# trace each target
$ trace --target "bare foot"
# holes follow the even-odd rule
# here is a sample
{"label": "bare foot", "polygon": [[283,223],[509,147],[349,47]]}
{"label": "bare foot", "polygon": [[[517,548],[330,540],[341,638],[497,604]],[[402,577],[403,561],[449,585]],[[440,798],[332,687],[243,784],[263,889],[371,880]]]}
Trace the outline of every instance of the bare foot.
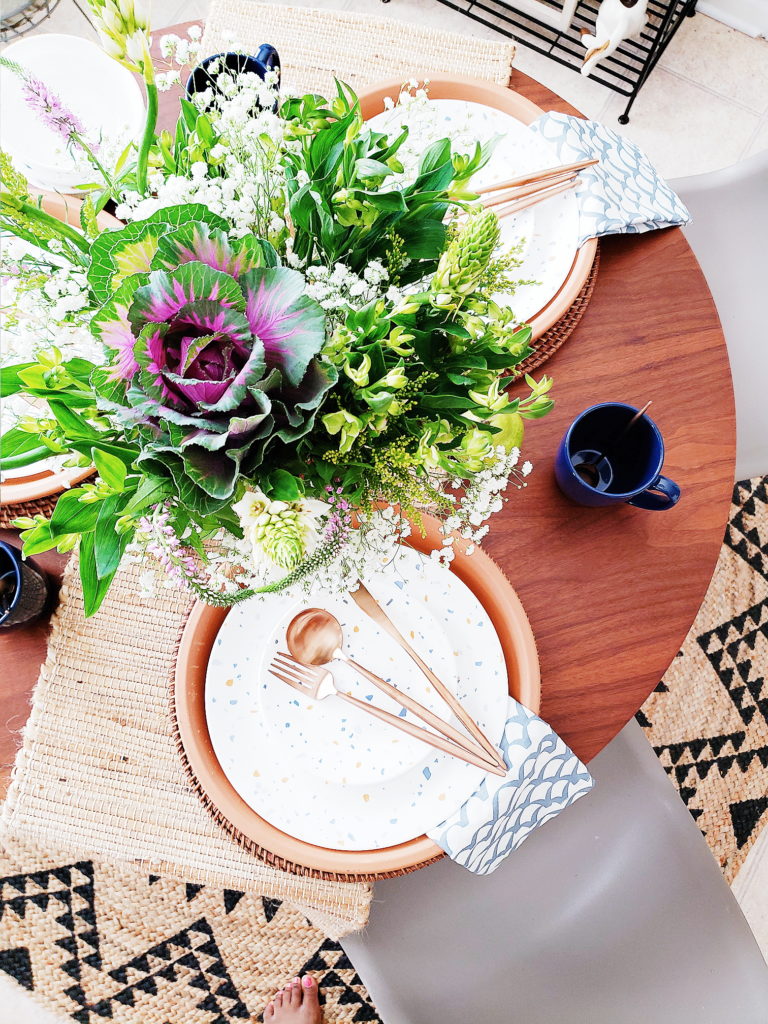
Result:
{"label": "bare foot", "polygon": [[279,992],[274,997],[268,1004],[264,1011],[263,1017],[265,1024],[322,1024],[322,1013],[318,1000],[318,985],[311,976],[306,975],[301,979],[295,978]]}

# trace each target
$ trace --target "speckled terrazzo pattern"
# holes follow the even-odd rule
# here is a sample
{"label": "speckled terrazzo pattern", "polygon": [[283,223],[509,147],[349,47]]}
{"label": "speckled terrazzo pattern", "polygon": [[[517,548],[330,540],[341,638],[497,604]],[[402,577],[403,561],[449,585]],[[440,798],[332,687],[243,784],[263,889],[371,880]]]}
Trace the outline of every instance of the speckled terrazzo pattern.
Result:
{"label": "speckled terrazzo pattern", "polygon": [[[481,782],[483,772],[400,732],[333,697],[320,702],[306,697],[267,674],[273,652],[285,648],[285,627],[306,601],[274,595],[268,604],[249,602],[232,610],[218,636],[209,663],[206,690],[206,712],[213,748],[230,781],[247,803],[272,824],[305,841],[337,849],[374,849],[387,847],[422,834],[460,806]],[[368,582],[369,588],[399,627],[492,738],[506,719],[507,676],[500,642],[482,606],[462,581],[417,552],[405,548],[392,569]],[[317,601],[336,615],[345,630],[345,652],[403,689],[446,720],[450,713],[406,654],[343,594]],[[346,667],[338,662],[332,667],[338,683],[357,697],[421,723]]]}

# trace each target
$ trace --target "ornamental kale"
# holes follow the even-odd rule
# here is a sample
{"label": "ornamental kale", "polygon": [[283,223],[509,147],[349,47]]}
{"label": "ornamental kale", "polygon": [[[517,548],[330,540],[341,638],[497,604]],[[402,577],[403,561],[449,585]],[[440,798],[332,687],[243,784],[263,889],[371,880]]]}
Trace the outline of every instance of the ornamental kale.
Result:
{"label": "ornamental kale", "polygon": [[319,305],[304,294],[304,277],[297,271],[278,266],[274,249],[252,236],[232,242],[217,224],[186,220],[184,207],[161,211],[147,221],[101,235],[94,249],[91,277],[99,289],[112,295],[93,320],[93,330],[116,355],[111,386],[99,404],[118,422],[135,429],[141,451],[136,466],[159,477],[170,475],[179,498],[199,511],[210,511],[233,496],[238,475],[250,476],[262,465],[270,445],[293,443],[311,429],[318,406],[337,374],[316,359],[324,340],[324,315]]}

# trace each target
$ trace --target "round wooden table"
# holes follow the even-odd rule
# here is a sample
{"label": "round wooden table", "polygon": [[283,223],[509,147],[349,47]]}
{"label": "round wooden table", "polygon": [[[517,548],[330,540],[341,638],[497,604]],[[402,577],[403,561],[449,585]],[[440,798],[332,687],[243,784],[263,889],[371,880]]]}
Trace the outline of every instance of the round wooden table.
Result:
{"label": "round wooden table", "polygon": [[[610,238],[601,242],[601,262],[591,303],[573,335],[541,370],[554,378],[555,409],[545,419],[529,424],[524,453],[535,465],[526,490],[512,494],[506,508],[496,516],[484,546],[504,570],[526,607],[538,645],[542,676],[542,715],[584,761],[591,759],[618,733],[656,686],[681,645],[703,599],[716,562],[727,519],[734,478],[735,416],[727,351],[714,304],[696,260],[679,229]],[[558,491],[552,473],[554,451],[568,424],[582,409],[599,401],[620,400],[639,406],[653,399],[652,415],[664,435],[667,451],[664,472],[682,486],[682,497],[677,507],[658,515],[630,507],[593,510],[571,504]],[[29,710],[29,697],[46,650],[46,623],[0,631],[0,766],[10,766]],[[545,109],[579,113],[545,87],[515,70],[510,86]],[[176,95],[161,95],[161,125],[175,122]],[[58,575],[65,559],[50,553],[35,561]],[[0,792],[7,783],[9,767],[0,778]],[[181,33],[185,25],[166,30]]]}

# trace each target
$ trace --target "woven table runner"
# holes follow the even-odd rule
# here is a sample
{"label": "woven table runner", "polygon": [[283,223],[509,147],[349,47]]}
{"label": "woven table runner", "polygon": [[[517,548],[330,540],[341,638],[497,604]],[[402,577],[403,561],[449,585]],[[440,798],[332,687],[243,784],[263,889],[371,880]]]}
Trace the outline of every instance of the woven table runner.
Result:
{"label": "woven table runner", "polygon": [[281,58],[281,88],[291,96],[313,91],[332,96],[336,94],[334,78],[338,77],[358,92],[366,85],[391,79],[425,78],[439,74],[466,74],[504,86],[509,82],[515,49],[514,42],[477,39],[467,35],[441,31],[422,25],[405,23],[390,17],[376,17],[343,11],[255,3],[248,0],[213,0],[206,22],[201,53],[210,54],[233,48],[255,52],[264,41],[275,46]]}
{"label": "woven table runner", "polygon": [[287,901],[301,908],[326,935],[336,937],[365,925],[372,891],[368,885],[297,877],[268,866],[235,844],[205,810],[184,773],[173,737],[169,711],[169,688],[182,629],[192,604],[187,593],[161,587],[152,598],[141,598],[138,565],[123,565],[98,615],[86,620],[83,616],[82,594],[74,557],[67,566],[58,610],[54,616],[47,658],[42,668],[0,824],[1,836],[110,861],[130,862],[147,871],[184,877],[185,881],[229,887]]}

